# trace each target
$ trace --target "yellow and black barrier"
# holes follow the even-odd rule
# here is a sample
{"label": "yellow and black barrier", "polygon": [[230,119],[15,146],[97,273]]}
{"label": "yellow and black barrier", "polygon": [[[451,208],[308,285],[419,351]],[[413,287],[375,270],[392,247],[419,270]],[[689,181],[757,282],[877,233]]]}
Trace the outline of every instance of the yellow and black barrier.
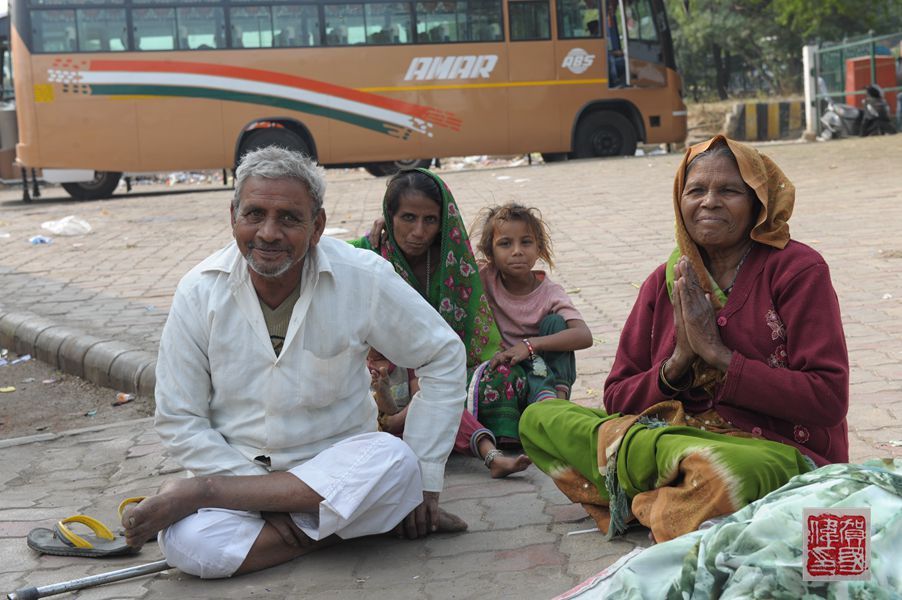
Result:
{"label": "yellow and black barrier", "polygon": [[805,129],[805,120],[804,103],[801,99],[797,101],[762,102],[746,102],[736,103],[726,122],[727,135],[733,139],[749,141],[760,141],[799,138]]}

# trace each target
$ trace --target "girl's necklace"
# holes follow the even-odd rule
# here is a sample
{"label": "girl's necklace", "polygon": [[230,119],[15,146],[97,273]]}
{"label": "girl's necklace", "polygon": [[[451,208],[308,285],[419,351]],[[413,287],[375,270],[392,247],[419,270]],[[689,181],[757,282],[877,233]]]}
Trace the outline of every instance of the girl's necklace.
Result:
{"label": "girl's necklace", "polygon": [[751,243],[738,263],[735,269],[734,275],[729,285],[721,290],[726,295],[728,295],[734,286],[740,270],[750,251],[752,247]]}

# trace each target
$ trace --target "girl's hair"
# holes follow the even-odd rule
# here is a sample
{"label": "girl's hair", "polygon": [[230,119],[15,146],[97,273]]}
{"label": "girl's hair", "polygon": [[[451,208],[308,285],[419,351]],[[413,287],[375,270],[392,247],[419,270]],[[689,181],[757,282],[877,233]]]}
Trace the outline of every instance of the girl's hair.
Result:
{"label": "girl's hair", "polygon": [[552,246],[547,226],[542,219],[541,213],[537,208],[524,206],[516,203],[510,203],[486,209],[477,250],[491,263],[493,260],[493,243],[496,224],[500,221],[520,221],[525,223],[528,231],[535,239],[538,251],[538,256],[551,268],[553,267]]}
{"label": "girl's hair", "polygon": [[441,208],[442,204],[442,193],[438,183],[434,178],[418,170],[404,170],[397,173],[388,180],[384,200],[384,204],[388,218],[392,219],[398,211],[400,199],[407,192],[414,191],[424,195],[433,201]]}

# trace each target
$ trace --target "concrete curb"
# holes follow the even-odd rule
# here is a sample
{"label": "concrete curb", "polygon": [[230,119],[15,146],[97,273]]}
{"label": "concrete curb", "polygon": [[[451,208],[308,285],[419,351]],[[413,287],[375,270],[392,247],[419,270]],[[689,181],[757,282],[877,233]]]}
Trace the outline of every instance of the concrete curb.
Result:
{"label": "concrete curb", "polygon": [[39,315],[28,312],[7,312],[0,310],[0,345],[13,350],[18,354],[28,354],[66,373],[80,377],[98,385],[152,399],[154,391],[156,355],[133,347],[123,342],[98,338],[79,330],[59,325]]}

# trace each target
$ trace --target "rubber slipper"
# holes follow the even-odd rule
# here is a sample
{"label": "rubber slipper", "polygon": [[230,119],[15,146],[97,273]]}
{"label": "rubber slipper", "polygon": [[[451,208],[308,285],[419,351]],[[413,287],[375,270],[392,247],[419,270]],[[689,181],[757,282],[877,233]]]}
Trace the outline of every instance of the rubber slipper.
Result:
{"label": "rubber slipper", "polygon": [[[39,552],[51,555],[93,557],[92,558],[135,554],[138,550],[126,544],[124,537],[116,535],[99,521],[86,515],[76,515],[59,521],[53,530],[46,528],[36,528],[29,532],[27,539],[27,543],[30,548]],[[68,527],[70,523],[77,523],[87,526],[92,533],[77,534]]]}
{"label": "rubber slipper", "polygon": [[[119,504],[118,509],[118,513],[120,524],[122,520],[123,513],[126,507],[131,504],[137,504],[144,500],[147,496],[138,496],[136,497],[130,497],[125,499]],[[153,543],[157,541],[157,537],[158,536],[154,535],[144,542],[147,543]]]}
{"label": "rubber slipper", "polygon": [[138,504],[146,498],[145,496],[138,496],[136,497],[130,497],[123,500],[119,505],[117,511],[120,522],[122,518],[124,510],[128,505],[133,504]]}

